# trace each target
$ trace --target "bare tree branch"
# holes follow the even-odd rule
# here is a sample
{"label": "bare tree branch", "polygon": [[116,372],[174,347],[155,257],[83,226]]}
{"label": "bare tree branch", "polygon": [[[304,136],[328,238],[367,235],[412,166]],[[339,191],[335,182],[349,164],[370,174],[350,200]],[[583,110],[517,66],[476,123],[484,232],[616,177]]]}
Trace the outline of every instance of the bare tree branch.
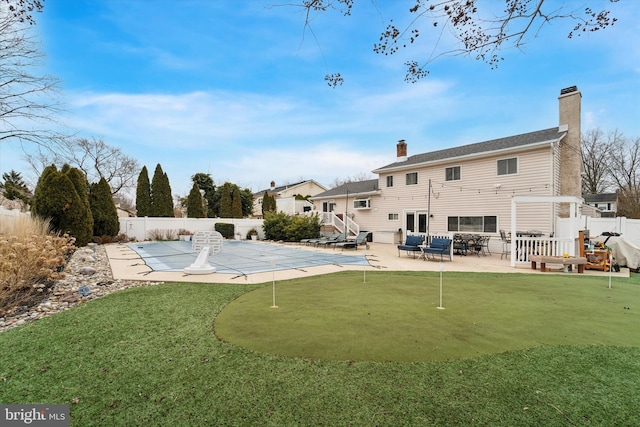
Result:
{"label": "bare tree branch", "polygon": [[[606,10],[595,12],[589,7],[579,8],[567,0],[558,7],[556,2],[541,0],[504,0],[503,10],[497,12],[492,8],[500,2],[480,2],[476,0],[414,0],[414,5],[407,11],[413,16],[409,20],[409,24],[400,28],[391,19],[373,48],[374,53],[390,56],[414,44],[425,53],[419,54],[422,59],[406,61],[407,71],[405,81],[414,82],[428,75],[427,66],[442,56],[472,55],[494,68],[504,59],[498,52],[511,48],[521,48],[540,33],[545,26],[556,20],[568,20],[576,23],[567,36],[571,38],[589,32],[599,31],[615,24],[616,18],[610,16],[610,11]],[[310,28],[315,14],[336,11],[345,16],[350,16],[354,0],[301,0],[294,5],[305,9],[304,28]],[[457,45],[439,49],[445,29],[457,40]],[[333,88],[344,80],[339,72],[325,78]],[[441,27],[440,31],[436,38],[421,37],[431,27]],[[333,76],[339,76],[339,83],[335,80]],[[613,4],[619,0],[608,0]],[[425,44],[420,45],[422,39]]]}
{"label": "bare tree branch", "polygon": [[30,24],[34,24],[32,12],[42,10],[42,2],[37,0],[0,0],[0,143],[11,140],[42,145],[56,144],[65,136],[51,128],[55,124],[57,117],[62,111],[57,92],[59,81],[54,77],[47,75],[39,75],[35,73],[44,56],[37,48],[37,41],[31,33]]}
{"label": "bare tree branch", "polygon": [[27,160],[38,176],[46,166],[53,164],[60,167],[66,163],[80,170],[86,175],[89,182],[96,183],[103,177],[110,186],[113,195],[120,195],[135,187],[137,176],[140,170],[140,166],[136,160],[124,154],[120,148],[111,146],[100,139],[94,139],[79,138],[65,140],[54,149],[46,147],[41,147],[37,154],[31,155]]}

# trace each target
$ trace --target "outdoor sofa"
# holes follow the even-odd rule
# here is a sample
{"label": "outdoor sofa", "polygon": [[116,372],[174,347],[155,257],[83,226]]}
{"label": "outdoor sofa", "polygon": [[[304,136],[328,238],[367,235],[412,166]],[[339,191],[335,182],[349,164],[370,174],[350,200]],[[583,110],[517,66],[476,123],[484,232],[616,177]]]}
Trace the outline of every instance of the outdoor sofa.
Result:
{"label": "outdoor sofa", "polygon": [[441,262],[443,259],[443,255],[446,255],[451,260],[451,239],[443,238],[432,238],[429,246],[421,248],[425,256],[425,260],[430,254],[434,259],[439,253]]}

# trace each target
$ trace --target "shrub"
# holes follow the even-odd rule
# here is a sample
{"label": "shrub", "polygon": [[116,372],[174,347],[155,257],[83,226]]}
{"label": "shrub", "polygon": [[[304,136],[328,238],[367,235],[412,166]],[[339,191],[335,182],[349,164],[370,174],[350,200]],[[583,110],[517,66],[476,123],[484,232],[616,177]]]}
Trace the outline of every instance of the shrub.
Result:
{"label": "shrub", "polygon": [[266,212],[264,219],[263,226],[265,233],[265,238],[269,240],[289,240],[287,237],[287,229],[291,223],[291,216],[286,214],[283,212]]}
{"label": "shrub", "polygon": [[301,239],[318,237],[320,231],[321,225],[318,214],[312,216],[296,215],[292,216],[281,212],[276,213],[268,212],[265,215],[263,227],[265,232],[265,237],[271,240],[298,241]]}
{"label": "shrub", "polygon": [[53,165],[46,168],[39,179],[34,194],[33,214],[43,219],[49,219],[53,229],[61,233],[67,233],[75,237],[76,246],[84,246],[90,241],[93,234],[93,219],[89,205],[86,178],[79,170],[65,165],[60,172]]}
{"label": "shrub", "polygon": [[147,236],[149,240],[160,241],[177,240],[177,234],[176,230],[170,229],[152,229],[147,232]]}
{"label": "shrub", "polygon": [[233,239],[234,238],[235,226],[234,224],[224,223],[216,223],[214,227],[215,231],[218,231],[225,238],[229,239]]}

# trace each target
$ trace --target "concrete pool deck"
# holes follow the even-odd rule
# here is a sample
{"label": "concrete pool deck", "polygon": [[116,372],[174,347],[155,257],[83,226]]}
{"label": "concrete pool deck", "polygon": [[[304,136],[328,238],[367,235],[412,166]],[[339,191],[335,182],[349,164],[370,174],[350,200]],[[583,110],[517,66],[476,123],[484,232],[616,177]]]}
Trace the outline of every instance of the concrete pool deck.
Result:
{"label": "concrete pool deck", "polygon": [[[190,275],[181,272],[153,271],[147,266],[139,255],[125,244],[110,244],[105,246],[114,279],[147,281],[256,284],[290,279],[327,274],[343,271],[429,271],[436,272],[440,270],[440,260],[423,260],[403,252],[398,256],[397,245],[377,243],[370,243],[366,256],[371,266],[351,265],[328,265],[250,274],[231,274],[215,273],[203,275],[194,274]],[[466,256],[454,255],[453,261],[443,260],[443,271],[542,274],[539,270],[531,270],[529,263],[512,268],[509,259],[500,259],[500,252],[485,256],[470,255]],[[282,245],[300,250],[324,253],[332,252],[337,254],[363,256],[366,252],[362,249],[354,250],[344,250],[329,248],[308,246],[292,243],[281,243],[267,242],[273,245]],[[600,276],[605,280],[609,273],[595,270],[586,270],[584,275],[593,276]],[[623,267],[620,272],[612,272],[614,278],[629,277],[629,269]],[[543,274],[564,274],[561,266],[552,266],[551,271]],[[251,242],[258,245],[265,244],[264,241]],[[578,275],[574,272],[569,274]]]}

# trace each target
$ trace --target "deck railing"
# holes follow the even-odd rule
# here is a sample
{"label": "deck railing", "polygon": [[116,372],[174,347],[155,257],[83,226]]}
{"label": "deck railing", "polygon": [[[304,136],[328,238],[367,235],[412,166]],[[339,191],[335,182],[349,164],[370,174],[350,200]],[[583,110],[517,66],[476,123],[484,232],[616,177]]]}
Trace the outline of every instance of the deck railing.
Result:
{"label": "deck railing", "polygon": [[359,226],[353,219],[348,216],[343,214],[343,218],[346,218],[346,222],[342,219],[333,212],[322,212],[321,216],[322,224],[326,226],[331,226],[340,232],[344,233],[348,226],[349,233],[355,235],[359,234],[360,230]]}
{"label": "deck railing", "polygon": [[530,262],[529,255],[562,256],[566,254],[570,256],[576,256],[576,240],[568,238],[540,237],[534,237],[518,236],[511,239],[511,262],[512,266],[519,264]]}

